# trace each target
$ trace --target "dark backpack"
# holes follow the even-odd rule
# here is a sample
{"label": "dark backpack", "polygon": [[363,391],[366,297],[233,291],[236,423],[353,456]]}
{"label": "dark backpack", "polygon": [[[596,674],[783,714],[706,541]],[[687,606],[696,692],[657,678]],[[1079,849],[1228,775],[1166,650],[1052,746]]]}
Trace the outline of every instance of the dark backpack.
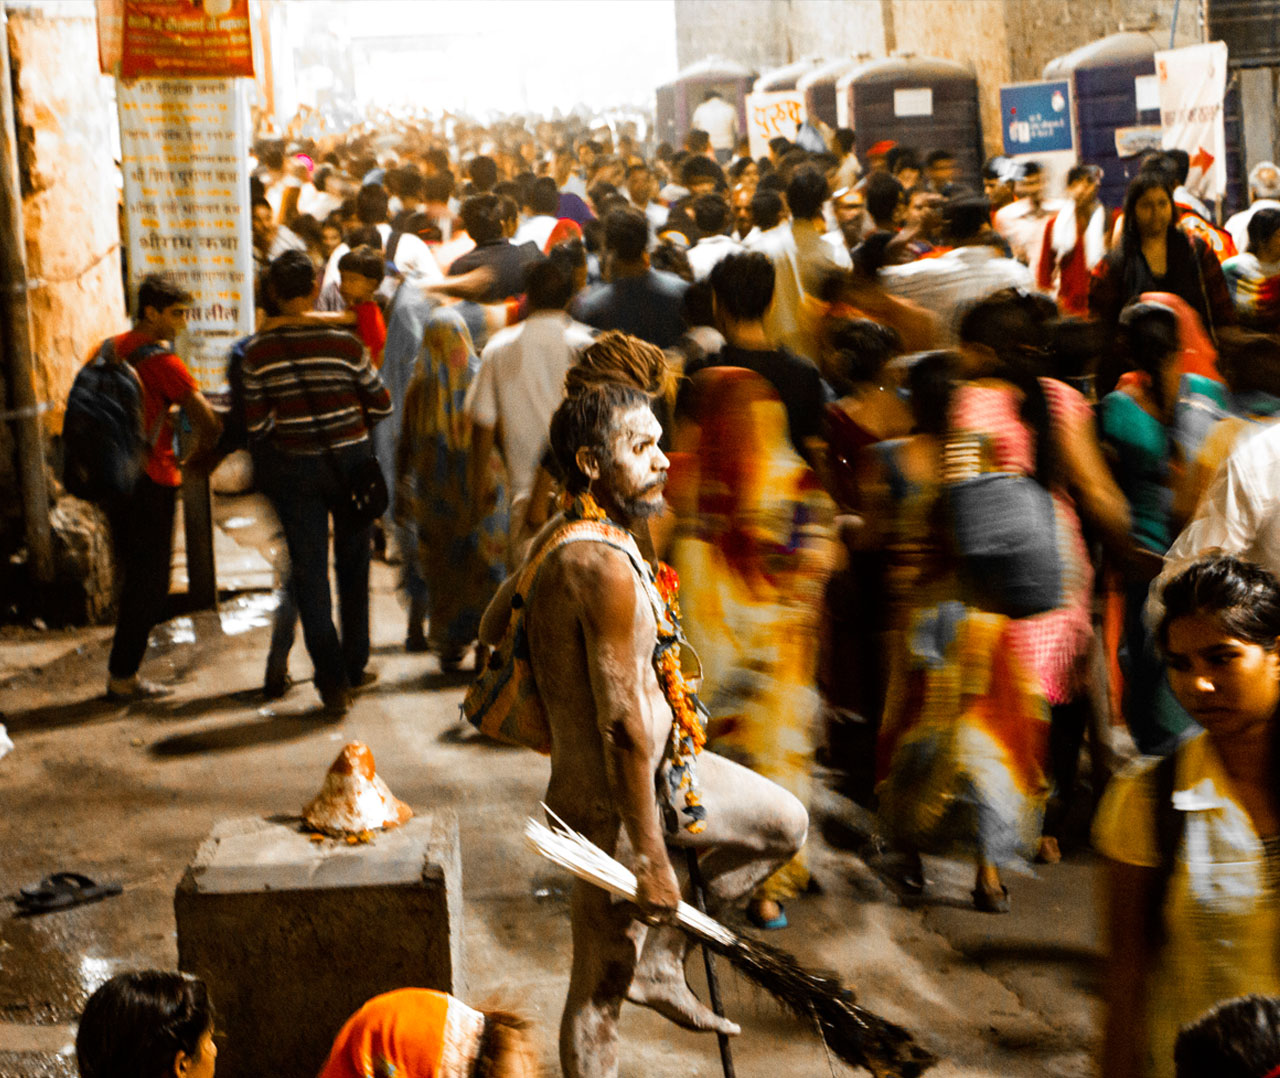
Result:
{"label": "dark backpack", "polygon": [[143,386],[132,364],[168,350],[155,342],[145,344],[123,359],[117,355],[114,338],[104,340],[91,360],[77,373],[69,393],[63,427],[63,484],[71,495],[100,504],[108,504],[130,496],[143,471],[165,415],[163,411],[149,437],[143,426]]}

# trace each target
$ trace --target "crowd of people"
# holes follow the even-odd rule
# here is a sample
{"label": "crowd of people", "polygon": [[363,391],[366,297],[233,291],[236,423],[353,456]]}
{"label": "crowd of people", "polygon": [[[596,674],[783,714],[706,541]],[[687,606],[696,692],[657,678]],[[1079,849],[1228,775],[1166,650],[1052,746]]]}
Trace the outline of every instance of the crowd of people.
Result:
{"label": "crowd of people", "polygon": [[[797,814],[822,763],[848,795],[874,809],[893,852],[893,883],[907,894],[928,889],[923,853],[969,856],[977,911],[1009,910],[1002,870],[1060,858],[1082,804],[1108,866],[1109,1009],[1103,1075],[1172,1075],[1178,1029],[1233,996],[1280,994],[1272,921],[1280,907],[1280,804],[1273,749],[1280,692],[1280,548],[1275,539],[1280,400],[1280,169],[1264,163],[1250,174],[1251,206],[1221,228],[1189,189],[1186,153],[1150,153],[1118,208],[1099,203],[1099,169],[1076,165],[1055,199],[1036,161],[988,160],[978,189],[957,183],[954,154],[879,143],[859,154],[852,132],[772,142],[762,158],[693,129],[680,147],[644,145],[631,131],[511,124],[258,145],[253,204],[261,329],[233,352],[221,449],[250,448],[257,482],[278,512],[289,550],[264,691],[288,692],[285,658],[299,619],[325,711],[340,715],[367,681],[370,552],[400,566],[408,651],[434,651],[443,670],[492,671],[515,625],[551,718],[552,806],[572,821],[586,752],[615,798],[607,823],[586,812],[581,830],[642,853],[640,911],[660,921],[679,896],[662,843],[707,851],[693,836],[718,812],[748,824],[711,830],[756,851],[712,888],[764,930],[787,925],[787,906],[813,887]],[[688,1025],[726,1032],[726,1023],[664,984],[639,946],[575,898],[575,965],[561,1047],[565,1074],[613,1074],[612,1025],[623,995],[600,999],[621,945],[641,998]],[[681,768],[680,729],[707,755],[767,778],[750,812],[707,765],[701,802],[691,768],[652,812],[653,778]],[[111,692],[137,695],[139,613],[129,606],[113,651]],[[139,339],[162,341],[185,297],[153,289],[139,299]],[[653,684],[626,686],[595,650],[654,657]],[[583,690],[590,671],[598,746],[558,714]],[[389,495],[385,511],[353,512],[348,502],[376,463]],[[1210,1036],[1179,1052],[1178,1075],[1222,1073],[1203,1064]],[[628,700],[648,718],[670,705],[677,727],[630,725]],[[204,401],[165,367],[164,401]],[[340,615],[335,625],[328,582],[331,522]],[[591,545],[556,530],[595,522]],[[649,744],[639,765],[617,741]],[[581,547],[613,550],[599,565]],[[200,450],[218,433],[206,416]]]}

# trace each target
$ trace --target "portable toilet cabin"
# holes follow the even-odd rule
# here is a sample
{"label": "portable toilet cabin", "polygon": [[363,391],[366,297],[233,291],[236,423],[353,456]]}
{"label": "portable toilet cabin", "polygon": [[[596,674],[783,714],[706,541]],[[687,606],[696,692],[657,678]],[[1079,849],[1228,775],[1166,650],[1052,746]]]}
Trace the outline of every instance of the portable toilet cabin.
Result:
{"label": "portable toilet cabin", "polygon": [[[1123,32],[1092,42],[1048,63],[1042,72],[1045,80],[1070,80],[1075,114],[1076,151],[1079,162],[1099,166],[1104,172],[1098,198],[1109,208],[1121,208],[1129,182],[1137,175],[1143,157],[1140,140],[1131,142],[1135,152],[1120,156],[1116,133],[1132,128],[1151,128],[1150,137],[1158,146],[1161,121],[1154,55],[1163,47],[1148,33]],[[1227,146],[1228,191],[1226,201],[1228,208],[1242,199],[1241,128],[1239,90],[1229,87],[1224,106]]]}
{"label": "portable toilet cabin", "polygon": [[857,65],[855,60],[848,58],[829,62],[812,69],[797,80],[795,88],[804,94],[807,114],[816,118],[834,130],[843,125],[840,121],[840,110],[837,104],[837,84],[840,78]]}
{"label": "portable toilet cabin", "polygon": [[673,89],[674,138],[668,139],[677,149],[691,127],[693,113],[711,91],[719,92],[738,111],[738,127],[740,134],[746,131],[745,98],[757,76],[755,72],[741,64],[717,57],[709,57],[685,68],[671,85]]}
{"label": "portable toilet cabin", "polygon": [[1141,155],[1120,156],[1117,150],[1116,132],[1127,128],[1160,126],[1154,55],[1159,46],[1149,34],[1124,31],[1092,42],[1049,62],[1042,73],[1045,80],[1069,80],[1074,104],[1076,153],[1080,163],[1099,166],[1104,172],[1098,198],[1113,209],[1123,204],[1126,188],[1138,169]]}
{"label": "portable toilet cabin", "polygon": [[931,150],[944,149],[956,154],[956,181],[980,191],[983,156],[977,78],[970,68],[947,59],[906,56],[894,56],[857,65],[837,81],[837,94],[844,99],[850,126],[855,132],[859,155],[866,167],[866,149],[885,139],[917,150],[923,159]]}
{"label": "portable toilet cabin", "polygon": [[760,75],[755,81],[751,92],[771,92],[795,90],[800,79],[815,69],[819,61],[812,58],[806,58],[769,71]]}

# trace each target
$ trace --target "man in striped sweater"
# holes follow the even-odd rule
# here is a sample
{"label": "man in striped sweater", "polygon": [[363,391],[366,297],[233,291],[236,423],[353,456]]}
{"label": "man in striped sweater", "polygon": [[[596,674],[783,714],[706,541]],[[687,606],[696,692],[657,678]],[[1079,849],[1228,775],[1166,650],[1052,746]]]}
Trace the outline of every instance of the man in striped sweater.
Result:
{"label": "man in striped sweater", "polygon": [[[371,428],[391,413],[391,399],[359,338],[346,331],[297,320],[257,334],[246,348],[243,363],[245,417],[254,453],[256,478],[279,515],[292,563],[291,587],[297,604],[307,648],[314,666],[314,682],[328,714],[343,714],[349,705],[351,691],[370,679],[365,670],[369,654],[369,576],[371,525],[352,522],[342,510],[348,477],[362,461],[372,458]],[[299,318],[312,309],[317,290],[315,268],[303,252],[286,252],[270,263],[266,285],[285,318]],[[333,625],[328,571],[330,515],[333,519],[333,554],[339,594],[340,630]]]}

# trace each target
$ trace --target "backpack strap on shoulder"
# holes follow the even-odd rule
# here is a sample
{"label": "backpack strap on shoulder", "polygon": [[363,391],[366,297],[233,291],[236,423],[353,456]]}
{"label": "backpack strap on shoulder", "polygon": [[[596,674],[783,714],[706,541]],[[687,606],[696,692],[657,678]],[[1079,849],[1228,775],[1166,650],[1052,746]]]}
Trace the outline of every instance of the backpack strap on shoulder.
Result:
{"label": "backpack strap on shoulder", "polygon": [[643,581],[645,576],[638,563],[639,551],[629,534],[612,524],[594,520],[579,520],[569,522],[552,534],[534,554],[521,571],[521,576],[515,592],[521,603],[528,597],[536,581],[537,576],[547,556],[555,550],[572,543],[587,541],[599,542],[620,550],[626,554]]}

